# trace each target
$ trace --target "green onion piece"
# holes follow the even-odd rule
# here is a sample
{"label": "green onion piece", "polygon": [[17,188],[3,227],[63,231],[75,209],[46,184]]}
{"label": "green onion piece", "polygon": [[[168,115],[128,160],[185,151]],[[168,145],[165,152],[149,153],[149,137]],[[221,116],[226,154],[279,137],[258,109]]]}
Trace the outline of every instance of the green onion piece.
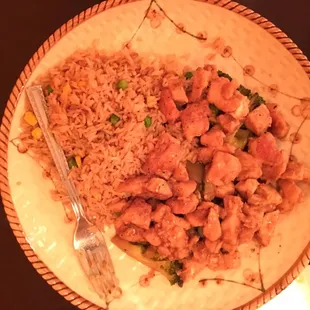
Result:
{"label": "green onion piece", "polygon": [[257,92],[255,93],[250,95],[249,100],[250,98],[250,111],[254,110],[256,108],[262,104],[266,104],[264,103],[266,102],[263,97],[261,97]]}
{"label": "green onion piece", "polygon": [[203,227],[197,227],[197,233],[199,237],[204,238],[203,229]]}
{"label": "green onion piece", "polygon": [[248,140],[249,136],[250,138],[251,132],[249,130],[239,129],[236,133],[234,137],[234,141],[233,142],[234,144],[237,148],[244,149],[247,144]]}
{"label": "green onion piece", "polygon": [[240,85],[238,89],[237,90],[243,95],[247,97],[249,97],[251,95],[251,91],[243,86],[244,85]]}
{"label": "green onion piece", "polygon": [[211,116],[210,114],[209,120],[211,123],[215,123],[217,122],[216,117],[224,112],[222,112],[222,111],[217,108],[214,104],[210,104],[209,107],[211,111]]}
{"label": "green onion piece", "polygon": [[127,80],[122,79],[117,82],[117,87],[118,89],[122,89],[124,90],[128,88],[128,84]]}
{"label": "green onion piece", "polygon": [[217,71],[219,77],[223,77],[229,79],[227,80],[232,81],[232,77],[226,73],[225,73],[220,70]]}
{"label": "green onion piece", "polygon": [[117,115],[113,114],[110,116],[110,121],[114,127],[120,120],[120,119]]}
{"label": "green onion piece", "polygon": [[54,89],[50,86],[52,85],[48,85],[46,89],[47,90],[47,94],[50,95],[52,92],[53,94]]}
{"label": "green onion piece", "polygon": [[72,157],[67,160],[69,168],[70,169],[72,169],[74,167],[78,167],[77,163],[74,157]]}
{"label": "green onion piece", "polygon": [[152,117],[148,116],[146,118],[145,116],[144,123],[146,128],[149,128],[152,124]]}
{"label": "green onion piece", "polygon": [[216,116],[220,114],[220,110],[213,104],[210,104],[209,107],[212,113],[212,115],[215,115]]}
{"label": "green onion piece", "polygon": [[115,217],[119,217],[121,214],[121,212],[113,212],[113,213]]}
{"label": "green onion piece", "polygon": [[187,80],[191,79],[193,77],[193,73],[189,71],[190,72],[186,72],[184,75],[184,76],[186,79]]}

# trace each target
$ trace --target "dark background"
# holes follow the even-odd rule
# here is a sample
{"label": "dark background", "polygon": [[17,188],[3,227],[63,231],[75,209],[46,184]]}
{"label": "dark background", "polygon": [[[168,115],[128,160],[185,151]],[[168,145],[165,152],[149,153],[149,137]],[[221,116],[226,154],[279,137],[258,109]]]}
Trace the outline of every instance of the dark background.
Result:
{"label": "dark background", "polygon": [[[0,68],[1,72],[0,97],[0,116],[2,117],[3,111],[10,92],[21,71],[32,55],[48,36],[69,19],[89,7],[101,1],[91,0],[54,0],[50,1],[38,0],[2,0],[0,6]],[[0,211],[0,310],[21,310],[25,309],[40,310],[71,310],[76,309],[53,290],[35,271],[24,255],[10,229],[1,204]],[[289,35],[310,59],[310,0],[238,0],[243,4],[266,17]]]}

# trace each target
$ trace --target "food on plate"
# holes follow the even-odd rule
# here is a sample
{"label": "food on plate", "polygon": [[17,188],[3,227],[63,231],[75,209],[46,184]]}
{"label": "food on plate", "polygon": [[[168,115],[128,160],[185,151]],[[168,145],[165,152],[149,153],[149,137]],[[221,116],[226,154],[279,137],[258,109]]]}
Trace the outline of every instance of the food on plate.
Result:
{"label": "food on plate", "polygon": [[[263,246],[269,246],[281,214],[290,211],[303,200],[303,192],[296,182],[309,179],[309,170],[301,163],[289,160],[289,154],[278,147],[277,140],[287,137],[290,127],[280,110],[274,104],[267,104],[258,93],[254,93],[222,71],[211,71],[209,66],[200,67],[192,71],[181,72],[167,68],[164,61],[147,59],[128,50],[110,55],[92,50],[75,54],[63,64],[51,70],[41,78],[48,104],[48,115],[51,129],[67,157],[71,178],[75,182],[88,218],[98,225],[114,225],[116,234],[112,239],[116,246],[137,260],[167,277],[171,284],[181,285],[202,269],[223,270],[238,267],[241,259],[238,249],[239,245],[253,241]],[[64,203],[69,219],[71,210],[33,112],[27,107],[21,123],[23,130],[19,138],[21,149],[28,152],[43,165],[45,172],[55,183],[54,197]]]}

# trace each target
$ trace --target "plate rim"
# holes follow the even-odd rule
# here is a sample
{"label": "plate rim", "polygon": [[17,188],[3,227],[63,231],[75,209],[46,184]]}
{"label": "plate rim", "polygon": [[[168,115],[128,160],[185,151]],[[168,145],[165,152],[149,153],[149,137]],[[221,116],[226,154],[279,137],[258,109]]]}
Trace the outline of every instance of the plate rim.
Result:
{"label": "plate rim", "polygon": [[[7,219],[19,245],[34,268],[50,286],[68,301],[80,309],[95,310],[100,310],[102,308],[85,299],[68,287],[54,275],[45,263],[41,261],[30,245],[20,223],[11,197],[7,170],[8,168],[8,146],[10,129],[17,103],[25,85],[32,73],[46,53],[64,36],[77,26],[98,14],[111,8],[142,0],[107,0],[86,9],[69,20],[59,28],[38,48],[24,68],[17,80],[10,94],[6,105],[1,123],[0,132],[0,192]],[[221,7],[236,13],[244,17],[258,25],[270,34],[282,44],[294,57],[310,79],[310,62],[294,42],[280,29],[264,17],[243,5],[231,0],[189,0],[193,1],[207,3]],[[236,310],[245,310],[256,309],[269,301],[285,289],[303,270],[310,263],[310,241],[296,261],[286,272],[283,276],[264,292],[246,303],[234,309]]]}

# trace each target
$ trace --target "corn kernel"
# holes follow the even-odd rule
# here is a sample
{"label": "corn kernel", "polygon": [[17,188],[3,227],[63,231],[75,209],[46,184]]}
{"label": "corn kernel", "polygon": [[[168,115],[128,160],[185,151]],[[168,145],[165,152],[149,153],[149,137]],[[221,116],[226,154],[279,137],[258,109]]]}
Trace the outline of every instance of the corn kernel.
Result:
{"label": "corn kernel", "polygon": [[38,127],[32,130],[32,135],[34,139],[39,140],[41,139],[43,134],[41,128]]}
{"label": "corn kernel", "polygon": [[78,167],[80,168],[82,165],[81,157],[77,155],[76,157],[75,155],[75,159]]}
{"label": "corn kernel", "polygon": [[86,81],[80,81],[76,84],[80,87],[86,87],[87,85]]}
{"label": "corn kernel", "polygon": [[35,126],[37,124],[37,120],[36,117],[33,112],[29,111],[24,114],[24,119],[26,123],[32,126]]}
{"label": "corn kernel", "polygon": [[72,90],[69,84],[70,83],[66,83],[64,87],[63,88],[63,94],[68,95],[70,94]]}

